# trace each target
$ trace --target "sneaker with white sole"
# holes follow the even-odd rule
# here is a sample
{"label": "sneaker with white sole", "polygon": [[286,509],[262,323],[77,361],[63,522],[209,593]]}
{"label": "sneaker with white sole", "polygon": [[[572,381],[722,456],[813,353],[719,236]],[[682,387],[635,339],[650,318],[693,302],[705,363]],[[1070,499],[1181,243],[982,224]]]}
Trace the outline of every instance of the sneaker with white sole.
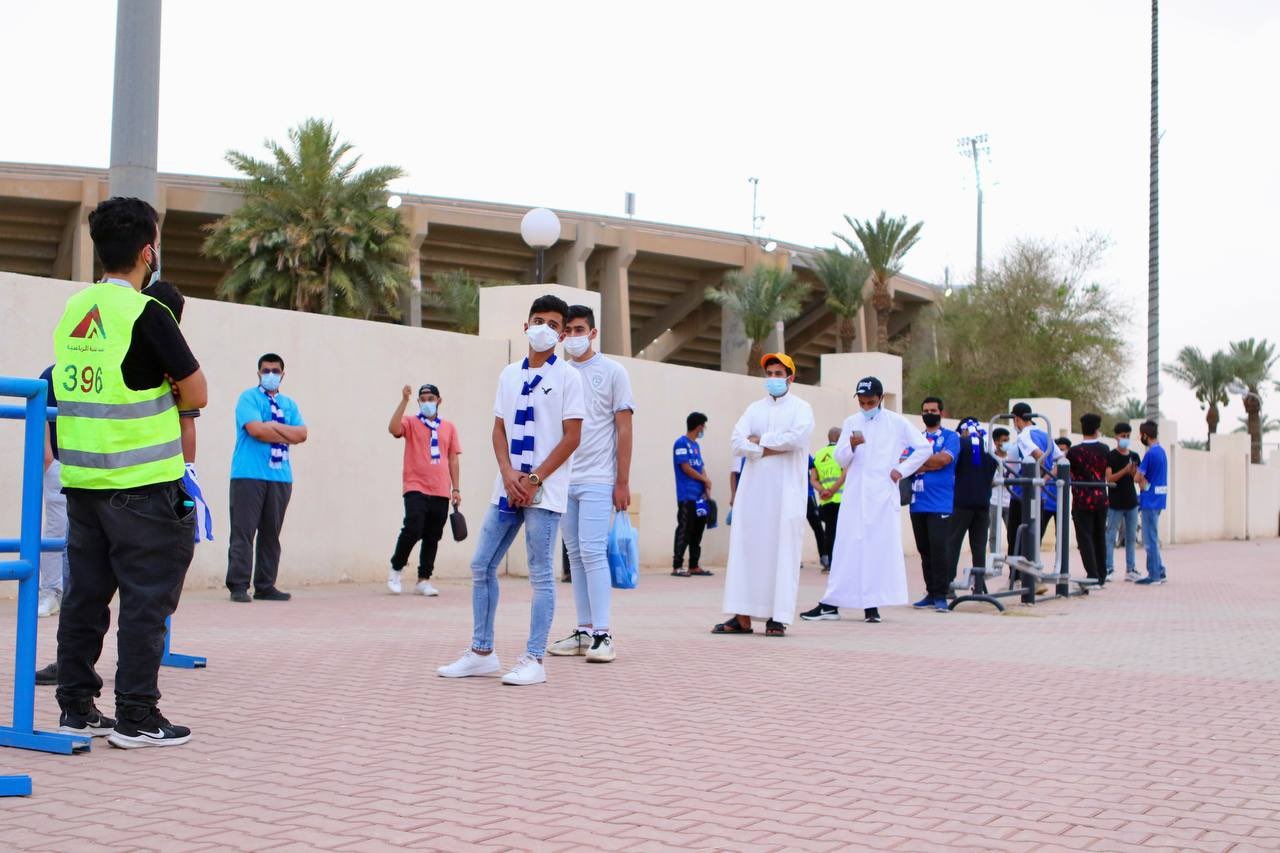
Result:
{"label": "sneaker with white sole", "polygon": [[1142,575],[1135,571],[1128,571],[1125,576],[1124,580],[1127,582],[1135,582],[1141,579]]}
{"label": "sneaker with white sole", "polygon": [[185,744],[190,740],[191,732],[189,728],[172,724],[159,712],[158,708],[150,708],[141,719],[131,720],[121,717],[116,723],[113,731],[106,738],[111,746],[124,749],[151,747],[175,746]]}
{"label": "sneaker with white sole", "polygon": [[38,600],[38,615],[40,618],[51,616],[59,612],[60,608],[60,594],[52,590],[39,591]]}
{"label": "sneaker with white sole", "polygon": [[392,594],[399,595],[402,591],[401,571],[390,569],[386,583],[388,588]]}
{"label": "sneaker with white sole", "polygon": [[546,682],[545,666],[534,657],[526,653],[519,658],[516,667],[502,677],[503,685],[521,686]]}
{"label": "sneaker with white sole", "polygon": [[415,587],[414,594],[430,597],[434,597],[439,595],[438,589],[431,584],[428,580],[420,580]]}
{"label": "sneaker with white sole", "polygon": [[456,678],[493,675],[500,671],[501,664],[496,651],[486,655],[479,654],[469,648],[458,660],[451,664],[439,667],[437,671],[439,676],[449,678]]}
{"label": "sneaker with white sole", "polygon": [[104,716],[94,705],[90,704],[85,712],[70,710],[62,710],[60,717],[59,731],[63,733],[94,737],[101,737],[110,735],[117,725],[116,720]]}
{"label": "sneaker with white sole", "polygon": [[571,635],[550,645],[547,650],[548,654],[555,656],[581,656],[586,654],[592,643],[592,638],[590,632],[579,629],[575,629]]}
{"label": "sneaker with white sole", "polygon": [[616,657],[616,652],[610,633],[592,634],[592,645],[585,655],[588,662],[599,663],[612,662]]}

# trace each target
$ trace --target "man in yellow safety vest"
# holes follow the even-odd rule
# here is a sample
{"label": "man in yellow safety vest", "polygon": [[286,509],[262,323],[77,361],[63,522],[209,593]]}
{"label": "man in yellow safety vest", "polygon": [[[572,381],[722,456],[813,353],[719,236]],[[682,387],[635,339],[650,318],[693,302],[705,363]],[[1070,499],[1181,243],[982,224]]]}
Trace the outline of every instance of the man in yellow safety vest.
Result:
{"label": "man in yellow safety vest", "polygon": [[820,544],[820,557],[824,572],[829,571],[837,526],[838,515],[842,498],[846,472],[835,459],[834,452],[841,431],[840,427],[832,427],[828,432],[828,445],[819,450],[814,456],[814,465],[810,473],[813,486],[817,494],[819,516],[823,534]]}

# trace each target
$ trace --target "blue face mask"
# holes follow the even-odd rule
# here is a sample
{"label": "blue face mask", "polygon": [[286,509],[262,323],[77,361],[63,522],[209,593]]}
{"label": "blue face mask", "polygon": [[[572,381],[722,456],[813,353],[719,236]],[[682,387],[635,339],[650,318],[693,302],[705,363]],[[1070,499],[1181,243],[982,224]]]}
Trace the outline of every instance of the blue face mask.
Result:
{"label": "blue face mask", "polygon": [[434,418],[438,409],[438,404],[435,402],[424,402],[420,404],[420,410],[423,415],[428,418]]}
{"label": "blue face mask", "polygon": [[779,397],[787,394],[787,379],[784,377],[769,377],[765,379],[765,387],[768,394],[773,397]]}
{"label": "blue face mask", "polygon": [[269,392],[277,391],[281,383],[282,375],[274,373],[260,374],[260,384],[263,389]]}
{"label": "blue face mask", "polygon": [[1124,437],[1117,439],[1117,445],[1119,449],[1124,450],[1129,449],[1131,441],[1129,437]]}
{"label": "blue face mask", "polygon": [[874,420],[880,412],[881,408],[880,406],[876,406],[876,407],[869,410],[863,410],[863,413],[867,420]]}

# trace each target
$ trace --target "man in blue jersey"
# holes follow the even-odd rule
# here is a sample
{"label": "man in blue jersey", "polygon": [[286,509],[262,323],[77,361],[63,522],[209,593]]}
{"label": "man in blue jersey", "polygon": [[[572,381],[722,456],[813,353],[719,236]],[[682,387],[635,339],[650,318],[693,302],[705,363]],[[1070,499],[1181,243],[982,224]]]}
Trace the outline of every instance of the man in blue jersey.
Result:
{"label": "man in blue jersey", "polygon": [[1135,477],[1140,489],[1139,505],[1146,561],[1147,576],[1137,581],[1137,585],[1157,585],[1166,583],[1166,572],[1159,549],[1159,516],[1166,507],[1169,488],[1167,455],[1158,441],[1158,427],[1154,421],[1146,421],[1139,427],[1140,439],[1146,450]]}
{"label": "man in blue jersey", "polygon": [[[675,441],[673,448],[673,463],[676,488],[677,510],[677,526],[674,537],[673,576],[685,577],[694,575],[707,576],[714,574],[700,567],[701,541],[706,525],[711,493],[711,479],[706,473],[698,441],[705,433],[707,415],[693,411],[686,418],[686,433]],[[689,569],[683,568],[686,548],[689,556]]]}
{"label": "man in blue jersey", "polygon": [[912,605],[918,608],[933,608],[939,612],[949,612],[948,601],[952,569],[949,544],[950,521],[954,508],[956,458],[959,453],[960,441],[957,432],[941,427],[943,400],[931,395],[922,402],[921,416],[925,425],[924,436],[931,445],[931,454],[913,478],[910,517],[915,540],[920,557],[926,589],[924,597]]}
{"label": "man in blue jersey", "polygon": [[[1035,427],[1032,417],[1033,411],[1030,405],[1020,401],[1012,407],[1013,423],[1018,433],[1006,458],[1006,472],[1008,476],[1021,476],[1021,462],[1029,457],[1040,463],[1040,474],[1052,475],[1054,462],[1057,455],[1054,444],[1045,430]],[[1019,526],[1027,519],[1022,519],[1022,486],[1010,486],[1012,498],[1009,510],[1007,536],[1008,554],[1014,554],[1016,537]],[[1037,546],[1056,510],[1056,491],[1047,484],[1042,493],[1041,517],[1038,534]]]}

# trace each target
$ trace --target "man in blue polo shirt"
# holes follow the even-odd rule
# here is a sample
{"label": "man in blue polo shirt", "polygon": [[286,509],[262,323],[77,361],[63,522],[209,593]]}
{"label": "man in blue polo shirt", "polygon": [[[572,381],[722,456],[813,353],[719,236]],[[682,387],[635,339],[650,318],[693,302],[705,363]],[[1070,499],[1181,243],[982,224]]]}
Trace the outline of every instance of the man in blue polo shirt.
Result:
{"label": "man in blue polo shirt", "polygon": [[1141,490],[1139,504],[1146,563],[1147,576],[1137,581],[1137,585],[1157,585],[1166,583],[1166,571],[1159,549],[1159,516],[1166,507],[1169,488],[1167,455],[1158,441],[1158,428],[1155,422],[1147,421],[1140,425],[1140,439],[1146,449],[1135,478]]}
{"label": "man in blue polo shirt", "polygon": [[[694,575],[705,576],[714,574],[700,567],[701,541],[706,524],[712,481],[705,471],[698,441],[705,433],[707,415],[693,411],[686,418],[686,434],[676,440],[673,447],[673,460],[677,505],[677,526],[674,538],[673,575],[683,577]],[[689,556],[689,569],[684,569],[684,555],[687,548]]]}
{"label": "man in blue polo shirt", "polygon": [[232,460],[229,509],[231,526],[226,582],[232,602],[245,603],[252,601],[247,590],[252,579],[255,600],[286,601],[292,596],[276,587],[281,549],[279,535],[292,491],[291,446],[307,441],[307,430],[295,401],[278,392],[285,372],[283,359],[277,354],[267,353],[258,360],[258,385],[243,392],[236,406],[237,438]]}
{"label": "man in blue polo shirt", "polygon": [[960,441],[957,432],[941,427],[943,400],[930,395],[922,401],[921,416],[925,425],[924,436],[931,444],[931,454],[913,478],[910,516],[915,540],[920,557],[926,589],[925,596],[912,606],[919,608],[932,607],[939,612],[949,612],[948,599],[952,577],[952,563],[949,557],[950,518],[954,510],[956,457],[959,453]]}

